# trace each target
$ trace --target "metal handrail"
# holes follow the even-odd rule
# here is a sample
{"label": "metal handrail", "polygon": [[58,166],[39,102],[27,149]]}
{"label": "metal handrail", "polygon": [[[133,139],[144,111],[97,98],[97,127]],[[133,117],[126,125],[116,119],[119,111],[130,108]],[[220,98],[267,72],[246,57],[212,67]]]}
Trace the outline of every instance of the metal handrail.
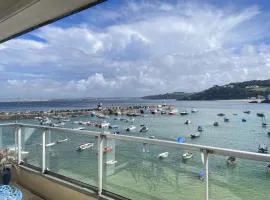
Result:
{"label": "metal handrail", "polygon": [[45,136],[47,131],[55,131],[67,133],[75,133],[81,135],[93,136],[98,137],[98,195],[102,197],[102,192],[103,186],[102,182],[103,178],[103,150],[104,146],[103,141],[106,139],[113,139],[118,140],[135,142],[139,143],[157,145],[163,146],[180,149],[189,150],[200,152],[204,154],[205,185],[205,200],[208,200],[209,189],[208,180],[208,166],[209,154],[212,154],[224,156],[233,156],[239,158],[265,162],[270,162],[270,154],[263,154],[231,149],[209,146],[192,144],[184,143],[179,143],[171,141],[154,139],[122,135],[116,135],[102,132],[82,130],[77,130],[65,128],[53,127],[29,124],[17,123],[10,123],[6,124],[0,124],[0,127],[11,127],[15,128],[15,138],[17,138],[18,154],[18,163],[21,164],[21,128],[30,128],[41,129],[40,134],[42,134],[42,168],[41,173],[45,172],[46,161]]}
{"label": "metal handrail", "polygon": [[171,141],[165,140],[154,139],[139,137],[123,135],[117,135],[106,133],[96,131],[80,130],[69,129],[67,128],[51,127],[38,125],[18,123],[11,123],[7,124],[0,124],[0,128],[2,126],[25,127],[23,128],[35,128],[45,130],[51,130],[63,132],[68,133],[73,133],[91,136],[97,136],[101,137],[102,136],[108,139],[112,139],[142,143],[169,147],[201,152],[207,151],[209,154],[213,154],[225,156],[233,156],[239,158],[247,159],[251,160],[267,162],[270,162],[270,154],[264,154],[258,153],[239,150],[235,150],[226,148],[215,147],[211,146],[193,144],[185,143],[179,143]]}

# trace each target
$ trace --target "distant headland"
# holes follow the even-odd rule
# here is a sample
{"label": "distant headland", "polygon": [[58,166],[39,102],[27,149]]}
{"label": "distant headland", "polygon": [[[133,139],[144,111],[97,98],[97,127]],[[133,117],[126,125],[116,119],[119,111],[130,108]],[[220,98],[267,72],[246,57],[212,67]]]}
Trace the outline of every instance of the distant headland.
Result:
{"label": "distant headland", "polygon": [[181,92],[176,92],[156,95],[152,95],[141,97],[144,99],[165,99],[188,100],[225,100],[250,99],[251,102],[256,103],[258,98],[261,103],[270,103],[270,79],[267,80],[254,80],[242,82],[237,82],[219,86],[220,85],[215,85],[212,87],[200,92],[191,93]]}

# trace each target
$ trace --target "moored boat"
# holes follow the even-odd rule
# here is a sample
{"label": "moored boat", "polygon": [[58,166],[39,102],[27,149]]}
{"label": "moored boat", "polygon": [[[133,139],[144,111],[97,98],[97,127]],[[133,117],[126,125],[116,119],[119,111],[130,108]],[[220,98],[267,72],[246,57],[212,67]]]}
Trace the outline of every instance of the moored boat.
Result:
{"label": "moored boat", "polygon": [[244,118],[242,118],[242,122],[246,122],[247,120]]}
{"label": "moored boat", "polygon": [[197,113],[198,111],[198,110],[193,108],[191,111],[191,113]]}
{"label": "moored boat", "polygon": [[197,133],[192,133],[190,136],[192,139],[200,137],[200,132],[195,132]]}
{"label": "moored boat", "polygon": [[160,154],[159,153],[158,158],[167,158],[169,153],[168,152],[164,152]]}
{"label": "moored boat", "polygon": [[183,160],[187,160],[192,158],[193,156],[193,154],[189,152],[187,152],[183,154],[182,157]]}
{"label": "moored boat", "polygon": [[93,148],[94,144],[95,143],[84,143],[86,144],[82,144],[77,147],[76,151],[82,151],[88,149]]}
{"label": "moored boat", "polygon": [[268,151],[268,146],[265,144],[259,144],[258,151],[260,153],[267,153]]}
{"label": "moored boat", "polygon": [[202,132],[203,131],[203,127],[202,126],[198,126],[197,130],[198,132]]}
{"label": "moored boat", "polygon": [[68,140],[68,138],[64,138],[66,139],[58,140],[56,142],[57,144],[65,142],[69,141]]}
{"label": "moored boat", "polygon": [[119,161],[113,160],[109,160],[104,163],[107,165],[112,165],[117,163]]}
{"label": "moored boat", "polygon": [[243,113],[248,114],[250,114],[250,111],[243,111]]}
{"label": "moored boat", "polygon": [[140,132],[147,132],[149,130],[148,127],[144,126],[140,129]]}
{"label": "moored boat", "polygon": [[257,116],[260,117],[264,117],[265,116],[264,113],[257,113]]}
{"label": "moored boat", "polygon": [[221,116],[221,117],[226,115],[223,113],[218,113],[217,116]]}
{"label": "moored boat", "polygon": [[183,123],[187,125],[191,123],[191,121],[187,119],[187,120]]}
{"label": "moored boat", "polygon": [[225,122],[229,122],[229,118],[226,118],[225,116],[224,121]]}
{"label": "moored boat", "polygon": [[217,126],[215,127],[219,126],[219,123],[218,122],[214,122],[213,125],[213,126]]}
{"label": "moored boat", "polygon": [[180,115],[185,116],[183,115],[188,115],[188,112],[187,111],[184,111],[180,112]]}
{"label": "moored boat", "polygon": [[130,126],[125,130],[128,131],[134,131],[136,128],[136,126],[132,125]]}

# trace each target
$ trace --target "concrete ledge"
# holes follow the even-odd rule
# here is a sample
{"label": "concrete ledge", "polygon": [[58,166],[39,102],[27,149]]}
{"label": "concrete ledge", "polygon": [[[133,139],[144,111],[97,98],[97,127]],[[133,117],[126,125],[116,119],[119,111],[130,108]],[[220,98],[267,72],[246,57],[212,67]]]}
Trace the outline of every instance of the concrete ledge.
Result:
{"label": "concrete ledge", "polygon": [[72,200],[76,199],[81,200],[89,200],[104,199],[99,197],[94,193],[86,188],[82,188],[71,183],[64,181],[58,179],[41,173],[31,169],[23,166],[20,166],[13,169],[13,180],[30,191],[47,200],[58,200],[63,199],[68,200]]}

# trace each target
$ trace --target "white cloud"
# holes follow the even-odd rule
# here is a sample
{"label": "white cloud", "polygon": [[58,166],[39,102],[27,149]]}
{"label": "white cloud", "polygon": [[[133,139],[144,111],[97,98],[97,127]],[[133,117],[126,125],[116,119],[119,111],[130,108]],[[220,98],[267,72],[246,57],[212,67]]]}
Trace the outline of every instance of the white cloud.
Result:
{"label": "white cloud", "polygon": [[80,24],[65,28],[58,25],[50,25],[32,33],[36,38],[41,38],[40,42],[29,39],[16,39],[0,45],[0,71],[8,85],[3,87],[3,91],[12,87],[13,91],[19,95],[27,95],[25,88],[34,96],[38,97],[41,93],[50,97],[103,96],[138,96],[153,93],[180,91],[198,91],[216,84],[225,84],[229,82],[256,79],[266,79],[270,77],[270,46],[266,43],[268,22],[264,17],[266,13],[262,12],[258,6],[250,6],[236,9],[232,6],[227,8],[221,8],[214,5],[191,3],[151,1],[144,1],[133,3],[129,1],[126,5],[122,5],[116,10],[108,8],[89,10],[90,17],[89,22],[84,21]]}

